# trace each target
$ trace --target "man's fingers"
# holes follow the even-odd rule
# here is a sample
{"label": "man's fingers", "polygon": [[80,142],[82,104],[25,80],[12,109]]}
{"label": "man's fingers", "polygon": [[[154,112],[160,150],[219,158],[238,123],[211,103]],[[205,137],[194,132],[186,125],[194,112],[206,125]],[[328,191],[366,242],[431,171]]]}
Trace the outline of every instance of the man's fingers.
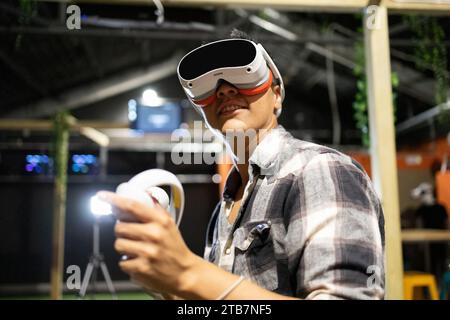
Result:
{"label": "man's fingers", "polygon": [[119,238],[123,238],[131,240],[140,241],[145,241],[146,238],[143,235],[141,228],[138,228],[143,224],[137,223],[129,223],[118,221],[117,222],[114,229],[116,237]]}
{"label": "man's fingers", "polygon": [[146,273],[148,272],[150,267],[149,268],[148,262],[143,258],[139,257],[129,260],[127,260],[119,262],[119,267],[120,265],[121,270],[128,274],[133,275],[135,282],[137,279],[135,278],[138,274],[142,273]]}
{"label": "man's fingers", "polygon": [[100,199],[109,203],[119,209],[131,215],[139,221],[144,223],[149,222],[156,221],[162,223],[167,223],[167,219],[170,219],[170,217],[160,206],[156,206],[152,208],[138,201],[122,196],[115,194],[117,193],[106,191],[101,191],[96,194]]}
{"label": "man's fingers", "polygon": [[[115,241],[114,247],[116,251],[120,254],[128,256],[142,257],[148,260],[154,259],[158,255],[158,250],[155,246],[150,243],[145,243],[138,241],[131,240],[127,239],[120,238]],[[129,261],[135,260],[134,258]],[[129,260],[123,261],[125,262]]]}
{"label": "man's fingers", "polygon": [[149,241],[157,243],[162,239],[162,231],[160,226],[154,223],[140,224],[142,223],[135,223],[117,222],[115,226],[115,233],[118,238],[123,238],[132,240]]}

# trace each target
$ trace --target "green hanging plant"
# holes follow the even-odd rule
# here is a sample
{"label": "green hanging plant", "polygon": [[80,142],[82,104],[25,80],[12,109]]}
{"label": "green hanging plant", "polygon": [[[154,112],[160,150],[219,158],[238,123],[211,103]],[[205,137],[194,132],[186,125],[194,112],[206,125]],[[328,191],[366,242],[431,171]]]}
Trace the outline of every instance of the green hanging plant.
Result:
{"label": "green hanging plant", "polygon": [[[355,56],[355,66],[352,73],[356,76],[356,89],[357,89],[354,100],[353,105],[354,114],[353,115],[356,122],[356,126],[361,132],[362,145],[367,148],[370,147],[370,136],[369,125],[368,108],[367,85],[367,81],[365,71],[365,51],[362,34],[362,30],[360,27],[358,31],[361,35],[360,40],[356,41],[354,46]],[[397,102],[397,89],[399,85],[399,79],[397,73],[393,72],[391,74],[392,95],[393,94],[394,123],[396,122]]]}
{"label": "green hanging plant", "polygon": [[[415,45],[414,55],[415,59],[415,65],[419,70],[424,71],[430,68],[436,81],[435,84],[434,101],[436,105],[441,105],[448,100],[449,77],[447,69],[447,52],[445,44],[445,34],[444,30],[436,17],[420,17],[416,15],[407,15],[403,19],[415,35],[414,39]],[[437,121],[445,123],[449,121],[448,113],[440,112]]]}

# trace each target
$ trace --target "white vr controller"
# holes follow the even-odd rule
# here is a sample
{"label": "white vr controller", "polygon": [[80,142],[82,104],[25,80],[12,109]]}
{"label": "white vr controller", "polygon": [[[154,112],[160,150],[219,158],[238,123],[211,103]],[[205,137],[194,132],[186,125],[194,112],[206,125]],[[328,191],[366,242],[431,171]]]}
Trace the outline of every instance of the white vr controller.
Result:
{"label": "white vr controller", "polygon": [[[116,189],[116,193],[122,196],[130,198],[140,202],[150,207],[154,207],[154,199],[158,202],[160,206],[167,210],[171,215],[177,225],[179,225],[183,214],[185,198],[184,191],[181,183],[175,175],[168,171],[160,169],[149,169],[138,174],[125,183],[120,184]],[[137,221],[128,214],[122,211],[117,211],[116,214],[118,219],[123,221],[132,222]],[[171,198],[169,201],[169,197],[167,194],[160,186],[170,186],[171,190]]]}

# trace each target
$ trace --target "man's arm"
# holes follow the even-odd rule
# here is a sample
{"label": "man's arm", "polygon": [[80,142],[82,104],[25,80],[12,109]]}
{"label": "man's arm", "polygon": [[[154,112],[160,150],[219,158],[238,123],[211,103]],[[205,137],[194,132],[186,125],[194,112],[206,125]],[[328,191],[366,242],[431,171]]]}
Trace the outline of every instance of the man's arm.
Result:
{"label": "man's arm", "polygon": [[[193,253],[187,248],[173,219],[160,207],[150,208],[136,201],[108,192],[101,192],[97,195],[105,201],[135,217],[141,223],[132,223],[118,222],[115,227],[116,237],[115,248],[118,253],[134,258],[119,263],[122,270],[130,275],[131,279],[147,290],[165,293],[172,297],[177,297],[185,299],[217,299],[238,281],[239,277],[224,270],[211,263],[204,260]],[[227,299],[289,299],[290,297],[280,295],[262,288],[248,280],[244,280],[224,298]]]}
{"label": "man's arm", "polygon": [[[196,266],[190,272],[186,273],[182,282],[180,296],[189,299],[216,299],[235,283],[239,280],[239,276],[230,273],[209,262],[197,257]],[[233,290],[224,299],[239,300],[281,300],[294,299],[293,297],[285,296],[272,292],[263,288],[248,280],[244,280]]]}
{"label": "man's arm", "polygon": [[305,166],[296,179],[285,204],[285,212],[289,220],[285,244],[289,259],[289,267],[297,281],[296,296],[308,299],[382,299],[384,295],[384,269],[383,258],[384,236],[384,221],[380,203],[366,174],[354,165],[349,158],[339,154],[325,153],[313,157]]}

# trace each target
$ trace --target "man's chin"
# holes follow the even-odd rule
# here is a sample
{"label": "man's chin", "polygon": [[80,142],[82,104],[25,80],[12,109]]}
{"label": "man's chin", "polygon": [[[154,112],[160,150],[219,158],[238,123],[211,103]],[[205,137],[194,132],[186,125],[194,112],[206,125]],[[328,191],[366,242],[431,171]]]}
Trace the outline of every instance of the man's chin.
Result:
{"label": "man's chin", "polygon": [[235,130],[243,131],[248,129],[248,124],[242,120],[236,119],[232,118],[234,119],[228,119],[222,124],[221,129],[222,133],[225,134],[227,130],[237,131]]}

